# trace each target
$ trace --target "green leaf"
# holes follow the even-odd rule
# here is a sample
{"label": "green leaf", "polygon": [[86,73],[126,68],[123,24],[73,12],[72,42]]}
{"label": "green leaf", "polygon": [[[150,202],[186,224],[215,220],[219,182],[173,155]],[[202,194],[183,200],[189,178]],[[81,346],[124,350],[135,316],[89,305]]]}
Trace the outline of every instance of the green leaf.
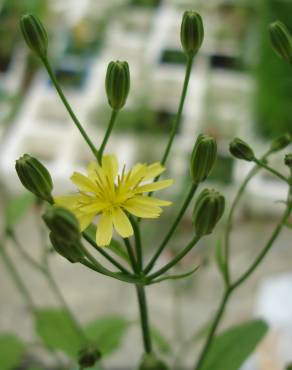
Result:
{"label": "green leaf", "polygon": [[36,314],[36,330],[38,334],[42,339],[45,344],[50,348],[60,350],[67,354],[70,358],[77,359],[79,351],[83,344],[83,343],[74,326],[69,316],[64,311],[57,309],[39,309]]}
{"label": "green leaf", "polygon": [[105,317],[95,320],[90,323],[86,326],[85,330],[88,336],[94,343],[101,352],[103,356],[105,355],[109,355],[120,347],[123,338],[126,332],[130,325],[129,321],[121,316],[105,316]]}
{"label": "green leaf", "polygon": [[244,324],[231,328],[216,337],[210,350],[207,355],[205,362],[201,369],[202,370],[238,370],[244,362],[252,353],[268,331],[268,326],[263,320],[254,320]]}
{"label": "green leaf", "polygon": [[8,334],[4,334],[0,336],[0,360],[1,370],[11,370],[15,368],[20,362],[24,354],[25,350],[25,344],[19,339],[15,336]]}
{"label": "green leaf", "polygon": [[5,216],[6,228],[9,229],[13,229],[21,220],[25,215],[29,208],[33,205],[35,201],[35,197],[30,193],[26,193],[22,195],[17,197],[10,201],[6,208],[5,212]]}
{"label": "green leaf", "polygon": [[156,327],[152,327],[150,331],[151,331],[151,335],[153,342],[156,347],[158,351],[164,354],[168,354],[172,352],[172,349],[168,340],[163,335]]}

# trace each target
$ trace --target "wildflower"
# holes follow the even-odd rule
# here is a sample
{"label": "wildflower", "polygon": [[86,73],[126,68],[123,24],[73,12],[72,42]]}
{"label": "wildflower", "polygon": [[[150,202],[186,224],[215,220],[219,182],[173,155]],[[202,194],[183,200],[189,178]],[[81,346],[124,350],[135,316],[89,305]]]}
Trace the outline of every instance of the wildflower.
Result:
{"label": "wildflower", "polygon": [[151,165],[141,164],[137,164],[128,172],[125,171],[125,166],[120,176],[118,173],[118,162],[116,156],[112,155],[108,155],[103,157],[101,166],[96,162],[91,162],[87,168],[87,176],[77,172],[73,173],[71,180],[78,187],[79,191],[77,194],[57,197],[55,199],[55,203],[60,206],[68,209],[74,213],[79,221],[81,230],[84,230],[93,220],[97,215],[101,215],[97,223],[96,240],[98,246],[105,246],[109,245],[112,238],[113,228],[125,239],[133,234],[133,229],[127,214],[131,214],[138,217],[145,218],[155,218],[159,217],[162,211],[161,206],[169,206],[171,202],[166,201],[143,195],[145,193],[162,189],[169,186],[174,182],[171,179],[144,184],[141,183],[152,179],[161,174],[166,169],[158,162]]}

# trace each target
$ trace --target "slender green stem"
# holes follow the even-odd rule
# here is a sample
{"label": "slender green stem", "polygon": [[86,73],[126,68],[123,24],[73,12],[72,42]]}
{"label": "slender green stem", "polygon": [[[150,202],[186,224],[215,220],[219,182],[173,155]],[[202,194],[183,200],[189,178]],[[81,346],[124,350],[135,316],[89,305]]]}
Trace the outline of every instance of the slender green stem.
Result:
{"label": "slender green stem", "polygon": [[259,254],[254,262],[243,275],[239,278],[232,284],[232,288],[235,289],[243,283],[256,269],[265,257],[270,250],[274,243],[276,239],[285,225],[291,213],[292,207],[292,205],[291,200],[289,206],[287,206],[286,210],[280,222],[275,229],[271,237],[266,245],[263,249]]}
{"label": "slender green stem", "polygon": [[288,181],[288,179],[283,175],[268,165],[262,161],[258,159],[255,158],[254,161],[257,165],[265,169],[276,176],[277,177],[283,181],[287,183]]}
{"label": "slender green stem", "polygon": [[[238,190],[236,195],[231,205],[227,219],[225,234],[224,247],[224,258],[226,265],[226,273],[227,283],[231,282],[230,281],[230,265],[229,261],[230,257],[230,236],[233,225],[233,219],[236,208],[244,193],[248,184],[255,175],[257,174],[261,167],[256,164],[249,172]],[[264,161],[272,152],[269,150],[261,157],[260,162]]]}
{"label": "slender green stem", "polygon": [[130,261],[132,268],[135,273],[138,273],[139,271],[136,260],[135,256],[133,252],[132,246],[128,238],[123,238],[125,245],[126,246]]}
{"label": "slender green stem", "polygon": [[[163,155],[161,160],[161,164],[164,165],[166,164],[169,154],[173,144],[174,139],[176,135],[181,123],[182,115],[183,110],[187,92],[191,74],[193,64],[194,56],[188,56],[187,59],[186,69],[184,81],[181,95],[178,109],[173,126],[171,131],[170,136]],[[159,175],[154,179],[154,183],[158,181],[160,177],[160,175]],[[150,192],[149,194],[150,198],[154,192]]]}
{"label": "slender green stem", "polygon": [[16,285],[19,291],[23,297],[31,313],[35,314],[36,310],[33,300],[28,290],[24,284],[22,279],[16,269],[11,259],[7,253],[5,249],[4,245],[0,245],[0,253],[4,262],[4,264],[9,272],[9,273]]}
{"label": "slender green stem", "polygon": [[91,237],[85,232],[82,233],[82,234],[86,241],[88,241],[90,245],[94,247],[99,253],[116,267],[122,272],[128,274],[130,274],[130,271],[128,270],[117,261],[111,256],[102,248],[98,247],[97,245]]}
{"label": "slender green stem", "polygon": [[110,136],[116,120],[118,114],[118,110],[112,110],[112,112],[109,124],[106,131],[104,138],[100,147],[98,151],[98,162],[101,164],[103,153],[105,149],[107,143]]}
{"label": "slender green stem", "polygon": [[50,77],[52,82],[56,89],[59,95],[59,96],[68,112],[76,126],[96,158],[98,161],[98,152],[96,148],[82,126],[80,122],[73,111],[62,90],[62,89],[57,80],[50,64],[47,58],[42,58],[42,61]]}
{"label": "slender green stem", "polygon": [[150,353],[152,352],[151,333],[150,335],[149,323],[147,305],[145,290],[144,286],[138,285],[136,285],[136,289],[139,306],[140,316],[142,331],[144,347],[146,353]]}
{"label": "slender green stem", "polygon": [[165,165],[169,155],[173,142],[180,125],[186,96],[190,78],[193,63],[194,57],[192,56],[188,56],[187,61],[185,77],[182,91],[178,110],[172,130],[170,136],[169,140],[162,158],[161,163],[163,165]]}
{"label": "slender green stem", "polygon": [[196,236],[189,242],[189,243],[181,252],[176,255],[178,256],[175,257],[168,263],[163,267],[154,273],[148,276],[148,279],[151,280],[161,275],[170,269],[180,261],[185,255],[189,253],[189,252],[197,243],[200,239],[200,237]]}
{"label": "slender green stem", "polygon": [[201,369],[207,354],[208,353],[214,338],[216,331],[225,311],[226,306],[228,302],[231,292],[228,288],[224,294],[221,301],[213,322],[209,332],[208,335],[207,339],[196,366],[194,370],[198,370]]}
{"label": "slender green stem", "polygon": [[137,259],[137,267],[139,271],[143,271],[143,253],[141,237],[140,229],[139,225],[135,219],[134,217],[130,217],[131,223],[134,231],[135,243]]}
{"label": "slender green stem", "polygon": [[188,206],[190,203],[198,187],[198,184],[192,184],[190,189],[182,206],[172,225],[169,230],[162,242],[161,244],[148,264],[145,269],[144,272],[146,274],[151,271],[155,263],[161,254],[171,238],[184,215]]}
{"label": "slender green stem", "polygon": [[224,295],[214,319],[212,326],[205,344],[201,353],[197,364],[194,370],[200,370],[209,351],[213,342],[217,328],[222,318],[225,311],[226,306],[230,298],[232,293],[247,280],[256,269],[270,250],[273,244],[278,236],[285,225],[291,213],[292,207],[292,186],[290,186],[287,203],[287,206],[280,221],[274,230],[270,238],[265,246],[257,257],[252,265],[233,283],[228,286],[227,287]]}

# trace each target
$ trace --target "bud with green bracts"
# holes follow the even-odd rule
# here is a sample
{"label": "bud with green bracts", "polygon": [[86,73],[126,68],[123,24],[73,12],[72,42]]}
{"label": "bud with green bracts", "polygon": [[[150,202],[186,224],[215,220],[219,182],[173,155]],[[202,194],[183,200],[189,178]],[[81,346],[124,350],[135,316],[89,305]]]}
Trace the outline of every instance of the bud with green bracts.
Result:
{"label": "bud with green bracts", "polygon": [[47,33],[43,25],[39,19],[35,16],[31,14],[26,14],[21,17],[20,23],[20,27],[25,41],[30,49],[36,53],[40,58],[46,58],[47,54],[48,44],[48,38]]}
{"label": "bud with green bracts", "polygon": [[82,261],[83,257],[83,254],[81,250],[81,242],[79,241],[71,242],[64,239],[60,239],[58,236],[51,232],[49,235],[50,240],[52,245],[56,252],[68,260],[72,263],[76,263]]}
{"label": "bud with green bracts", "polygon": [[115,62],[113,61],[109,63],[107,70],[105,84],[109,105],[115,110],[120,110],[125,104],[129,93],[130,87],[130,75],[129,66],[126,61],[117,61]]}
{"label": "bud with green bracts", "polygon": [[138,369],[139,370],[169,370],[168,366],[162,361],[159,359],[153,354],[145,354],[142,359],[141,363]]}
{"label": "bud with green bracts", "polygon": [[43,215],[43,219],[49,229],[54,235],[54,236],[60,240],[62,240],[67,243],[74,243],[80,241],[81,237],[79,222],[73,213],[68,210],[64,208],[58,207],[52,207]]}
{"label": "bud with green bracts", "polygon": [[194,208],[192,220],[195,228],[195,232],[198,237],[210,234],[222,216],[224,211],[225,205],[225,200],[223,196],[217,191],[213,189],[204,189],[199,195]]}
{"label": "bud with green bracts", "polygon": [[181,42],[182,46],[185,52],[189,56],[194,56],[197,52],[201,46],[204,38],[204,28],[202,19],[200,15],[194,11],[186,11],[183,16],[181,27],[181,34],[180,32]]}
{"label": "bud with green bracts", "polygon": [[15,166],[16,171],[19,178],[24,187],[38,197],[51,203],[53,202],[51,194],[53,188],[53,184],[52,179],[48,171],[44,165],[39,161],[35,158],[27,154],[25,154],[17,160]]}
{"label": "bud with green bracts", "polygon": [[280,136],[273,140],[270,147],[270,150],[274,152],[279,151],[286,148],[286,147],[292,143],[292,136],[288,133],[285,134]]}
{"label": "bud with green bracts", "polygon": [[286,166],[288,166],[292,171],[292,153],[289,153],[285,155],[285,157],[284,162]]}
{"label": "bud with green bracts", "polygon": [[285,24],[279,21],[277,21],[270,24],[269,29],[270,39],[274,50],[278,56],[285,60],[289,63],[292,64],[292,38],[291,34]]}
{"label": "bud with green bracts", "polygon": [[248,161],[252,161],[256,158],[255,157],[254,153],[251,147],[244,141],[238,138],[234,138],[236,139],[233,139],[229,146],[229,149],[231,154],[238,159],[240,159]]}
{"label": "bud with green bracts", "polygon": [[190,171],[193,182],[197,184],[205,180],[208,176],[214,166],[216,160],[217,154],[217,145],[215,139],[212,137],[204,134],[200,134],[197,139],[193,150],[191,158]]}
{"label": "bud with green bracts", "polygon": [[80,350],[78,358],[79,356],[78,362],[80,366],[81,370],[86,368],[93,367],[96,363],[98,361],[101,359],[101,353],[96,347],[92,345],[88,345],[87,347]]}

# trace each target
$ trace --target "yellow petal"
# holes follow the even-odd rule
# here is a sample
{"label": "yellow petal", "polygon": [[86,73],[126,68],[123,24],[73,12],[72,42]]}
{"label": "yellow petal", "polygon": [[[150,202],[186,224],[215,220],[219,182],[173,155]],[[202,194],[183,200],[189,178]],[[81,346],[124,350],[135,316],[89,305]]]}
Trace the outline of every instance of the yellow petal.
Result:
{"label": "yellow petal", "polygon": [[138,217],[147,218],[155,218],[159,217],[162,211],[162,210],[159,206],[155,205],[146,204],[135,197],[129,200],[123,204],[123,208],[132,214]]}
{"label": "yellow petal", "polygon": [[128,218],[124,212],[119,208],[115,208],[113,212],[113,223],[116,230],[123,238],[126,238],[132,235],[133,235],[133,229],[131,224]]}
{"label": "yellow petal", "polygon": [[155,191],[160,190],[167,187],[171,186],[173,184],[173,180],[172,179],[168,179],[168,180],[159,181],[152,183],[140,186],[136,189],[135,188],[135,193],[139,193]]}
{"label": "yellow petal", "polygon": [[90,192],[95,193],[99,191],[98,187],[97,187],[93,181],[92,181],[87,177],[80,173],[76,172],[75,171],[71,177],[72,182],[82,191],[86,192]]}
{"label": "yellow petal", "polygon": [[127,175],[125,178],[125,186],[128,188],[135,186],[136,186],[140,183],[139,182],[143,180],[146,174],[147,166],[139,163],[135,165]]}
{"label": "yellow petal", "polygon": [[115,155],[107,155],[102,158],[102,167],[105,174],[109,179],[112,184],[114,182],[116,177],[118,173],[118,161]]}
{"label": "yellow petal", "polygon": [[96,213],[90,213],[74,212],[79,222],[80,226],[80,230],[82,231],[86,229],[92,221],[96,215]]}
{"label": "yellow petal", "polygon": [[139,195],[137,195],[133,198],[136,200],[140,200],[138,201],[142,204],[148,205],[165,206],[169,206],[173,203],[172,202],[164,200],[159,199],[157,198],[145,196]]}
{"label": "yellow petal", "polygon": [[157,162],[152,164],[147,167],[146,173],[144,177],[144,180],[149,180],[153,178],[154,178],[159,175],[165,171],[165,167],[164,167],[159,163],[161,162]]}
{"label": "yellow petal", "polygon": [[96,236],[96,241],[97,245],[101,247],[109,245],[112,238],[113,228],[112,215],[108,212],[104,212],[101,216],[99,221],[97,225]]}
{"label": "yellow petal", "polygon": [[76,208],[79,204],[81,198],[80,194],[76,194],[74,195],[60,196],[54,197],[54,203],[59,206],[70,209],[72,209]]}

